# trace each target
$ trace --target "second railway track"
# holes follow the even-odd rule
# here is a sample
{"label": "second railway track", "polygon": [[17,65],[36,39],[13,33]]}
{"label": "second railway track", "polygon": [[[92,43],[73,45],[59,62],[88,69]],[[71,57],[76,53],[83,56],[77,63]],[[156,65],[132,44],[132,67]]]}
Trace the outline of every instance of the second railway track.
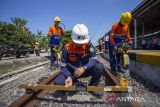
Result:
{"label": "second railway track", "polygon": [[0,76],[0,98],[1,104],[0,102],[0,107],[4,107],[8,106],[11,102],[15,100],[19,97],[24,94],[25,90],[21,89],[20,90],[17,86],[22,83],[33,84],[37,83],[41,78],[46,76],[50,75],[49,62],[50,61],[45,61],[47,62],[39,63],[39,64],[27,67],[21,70],[13,71],[12,73],[8,73]]}

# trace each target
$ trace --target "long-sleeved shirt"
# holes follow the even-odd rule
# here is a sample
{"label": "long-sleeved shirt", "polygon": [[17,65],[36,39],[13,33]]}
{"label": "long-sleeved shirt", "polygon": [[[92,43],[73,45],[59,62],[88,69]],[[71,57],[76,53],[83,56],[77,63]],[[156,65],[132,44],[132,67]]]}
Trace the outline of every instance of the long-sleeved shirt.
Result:
{"label": "long-sleeved shirt", "polygon": [[98,41],[99,45],[102,45],[103,43],[103,41],[101,37]]}
{"label": "long-sleeved shirt", "polygon": [[57,26],[53,25],[55,26],[50,26],[48,33],[48,37],[50,38],[50,43],[51,47],[53,45],[59,45],[60,43],[61,36],[64,36],[64,32],[60,26]]}
{"label": "long-sleeved shirt", "polygon": [[129,31],[129,26],[128,25],[120,26],[120,24],[121,23],[117,22],[112,26],[112,34],[110,36],[110,40],[109,38],[111,45],[114,45],[121,42],[123,38],[124,39],[131,40],[130,34]]}
{"label": "long-sleeved shirt", "polygon": [[[65,46],[62,51],[61,67],[62,72],[63,72],[66,77],[72,77],[72,73],[78,68],[84,66],[88,69],[89,69],[93,67],[97,61],[97,59],[94,46],[91,43],[85,44],[81,47],[80,48],[75,46],[73,42],[71,42]],[[69,66],[72,70],[71,72],[68,68]]]}
{"label": "long-sleeved shirt", "polygon": [[35,44],[34,49],[37,50],[40,48],[39,44]]}

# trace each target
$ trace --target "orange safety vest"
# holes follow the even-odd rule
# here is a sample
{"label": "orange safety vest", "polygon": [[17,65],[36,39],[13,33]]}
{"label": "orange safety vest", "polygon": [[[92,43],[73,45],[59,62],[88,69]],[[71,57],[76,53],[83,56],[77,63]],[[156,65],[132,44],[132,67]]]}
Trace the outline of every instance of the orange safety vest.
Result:
{"label": "orange safety vest", "polygon": [[110,42],[112,45],[115,44],[114,38],[118,37],[119,36],[127,36],[125,37],[129,40],[131,40],[130,34],[129,31],[129,26],[127,25],[121,26],[120,27],[119,22],[117,22],[112,26],[112,30],[113,36],[110,36]]}
{"label": "orange safety vest", "polygon": [[64,32],[60,26],[50,26],[48,33],[48,35],[49,39],[52,35],[57,35],[64,36]]}
{"label": "orange safety vest", "polygon": [[76,54],[78,54],[82,56],[84,58],[88,58],[89,57],[88,46],[90,42],[89,42],[85,44],[81,46],[83,47],[76,47],[73,42],[69,42],[71,43],[66,44],[66,46],[65,46],[67,50],[68,56],[68,61],[73,62],[78,60],[78,58]]}
{"label": "orange safety vest", "polygon": [[38,45],[33,46],[36,48],[34,49],[39,49],[40,46]]}

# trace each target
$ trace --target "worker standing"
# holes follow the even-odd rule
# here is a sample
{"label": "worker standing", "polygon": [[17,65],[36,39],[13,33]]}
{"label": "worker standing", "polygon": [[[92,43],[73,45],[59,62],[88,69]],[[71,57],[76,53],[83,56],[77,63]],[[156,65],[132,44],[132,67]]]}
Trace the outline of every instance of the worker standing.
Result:
{"label": "worker standing", "polygon": [[54,23],[56,23],[54,25],[50,26],[48,34],[48,36],[50,39],[50,50],[51,54],[50,57],[51,65],[51,69],[55,69],[56,67],[55,61],[56,59],[53,48],[55,44],[56,45],[59,46],[60,44],[61,36],[64,36],[64,31],[63,30],[59,25],[61,20],[60,19],[57,15],[54,19]]}
{"label": "worker standing", "polygon": [[122,14],[120,18],[120,21],[115,23],[112,27],[110,36],[109,37],[109,53],[110,63],[110,67],[113,72],[113,74],[117,75],[117,71],[120,67],[118,66],[120,62],[120,54],[116,52],[119,44],[123,41],[121,40],[128,40],[129,42],[129,44],[133,44],[133,42],[132,42],[129,30],[129,24],[132,18],[132,16],[130,12],[126,12],[122,13]]}
{"label": "worker standing", "polygon": [[105,44],[105,50],[109,49],[108,48],[109,35],[108,33],[107,34],[106,33],[104,38]]}
{"label": "worker standing", "polygon": [[99,38],[98,42],[99,46],[99,52],[103,51],[102,50],[103,41],[102,38],[103,37]]}
{"label": "worker standing", "polygon": [[38,42],[37,41],[34,47],[35,52],[36,56],[40,56],[40,46]]}

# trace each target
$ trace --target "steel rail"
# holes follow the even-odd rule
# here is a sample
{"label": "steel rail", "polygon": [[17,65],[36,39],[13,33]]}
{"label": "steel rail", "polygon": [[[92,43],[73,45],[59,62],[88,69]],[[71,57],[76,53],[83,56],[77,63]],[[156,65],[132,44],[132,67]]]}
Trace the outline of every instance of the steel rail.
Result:
{"label": "steel rail", "polygon": [[[36,104],[37,100],[33,100],[34,97],[43,97],[45,94],[44,90],[37,90],[39,89],[33,91],[36,92],[32,95],[30,94],[25,94],[23,95],[15,101],[14,101],[7,107],[26,107],[24,106],[32,107]],[[55,72],[46,79],[39,83],[42,85],[46,85],[51,83],[60,72],[58,71],[53,71]]]}

